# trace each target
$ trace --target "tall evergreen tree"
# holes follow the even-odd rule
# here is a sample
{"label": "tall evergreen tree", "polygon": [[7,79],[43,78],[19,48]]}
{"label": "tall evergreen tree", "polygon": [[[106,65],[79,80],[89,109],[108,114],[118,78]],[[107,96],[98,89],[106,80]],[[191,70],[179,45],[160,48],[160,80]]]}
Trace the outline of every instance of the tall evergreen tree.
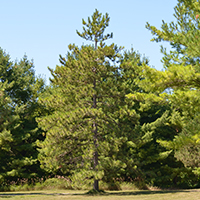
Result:
{"label": "tall evergreen tree", "polygon": [[46,95],[43,96],[40,100],[46,108],[52,110],[51,114],[37,119],[40,125],[47,131],[45,142],[41,142],[40,159],[44,167],[57,172],[60,170],[65,174],[72,175],[72,179],[85,180],[94,180],[93,186],[95,190],[99,190],[98,181],[101,180],[108,182],[112,182],[115,178],[119,178],[125,174],[128,178],[128,170],[136,171],[134,160],[126,155],[127,154],[132,156],[134,148],[150,140],[149,133],[144,133],[138,125],[139,114],[135,110],[134,102],[126,102],[126,94],[133,92],[139,89],[134,80],[137,75],[135,71],[135,66],[142,65],[142,63],[148,63],[147,59],[141,59],[140,55],[135,52],[125,53],[123,56],[119,54],[120,48],[113,44],[106,46],[105,40],[111,38],[112,34],[103,35],[109,21],[108,13],[104,16],[96,10],[87,23],[83,20],[83,34],[77,31],[78,35],[90,41],[94,42],[94,45],[86,45],[79,48],[74,45],[69,45],[69,51],[66,58],[60,56],[61,66],[56,66],[55,70],[50,70],[53,76],[51,80],[51,87]]}
{"label": "tall evergreen tree", "polygon": [[[7,90],[11,87],[12,87],[13,83],[8,83],[8,81],[0,81],[0,114],[1,112],[0,119],[0,158],[1,156],[0,165],[0,180],[1,182],[4,178],[3,174],[5,173],[8,167],[9,163],[10,142],[12,142],[12,137],[10,131],[10,127],[9,125],[14,121],[14,117],[12,115],[12,109],[10,105],[11,101],[11,100],[7,94],[6,91]],[[5,54],[1,49],[0,51],[0,75],[1,73],[0,79],[2,80],[4,77],[6,70],[11,67],[12,63],[8,60],[10,60],[9,56]]]}
{"label": "tall evergreen tree", "polygon": [[[105,140],[107,143],[106,137],[112,138],[112,135],[108,136],[106,131],[105,124],[113,123],[112,115],[108,117],[102,110],[109,106],[110,96],[118,96],[110,88],[118,70],[114,63],[115,63],[118,56],[117,54],[119,50],[114,44],[106,46],[104,42],[107,39],[112,38],[112,34],[108,34],[104,35],[104,32],[109,23],[110,19],[107,14],[104,16],[96,10],[87,23],[83,19],[83,33],[77,32],[78,35],[87,40],[94,42],[94,46],[83,46],[79,48],[74,45],[69,45],[70,52],[67,55],[67,59],[61,56],[60,57],[61,66],[57,66],[55,71],[51,70],[54,79],[51,80],[56,92],[56,98],[54,94],[44,103],[53,108],[55,107],[55,112],[51,115],[46,117],[41,120],[41,126],[44,126],[48,132],[47,137],[43,145],[49,142],[53,145],[51,136],[52,137],[56,136],[59,147],[55,146],[52,150],[56,150],[57,154],[56,155],[59,162],[64,161],[66,166],[64,168],[70,169],[70,165],[78,169],[83,168],[89,178],[93,177],[94,181],[94,189],[99,191],[99,186],[98,182],[101,172],[101,164],[99,164],[101,155],[100,150],[104,147],[101,145],[106,145]],[[65,143],[60,147],[60,139]],[[62,113],[64,109],[66,113]],[[61,134],[57,137],[57,133]],[[57,121],[55,125],[55,120]]]}
{"label": "tall evergreen tree", "polygon": [[[112,36],[112,34],[104,36],[104,30],[108,26],[109,18],[107,14],[103,16],[96,10],[87,23],[83,19],[84,33],[76,32],[83,38],[93,41],[95,45],[85,45],[80,48],[74,45],[69,45],[69,51],[66,58],[60,56],[61,66],[56,66],[55,70],[50,69],[53,76],[51,80],[51,85],[46,93],[40,98],[40,102],[51,112],[37,120],[46,132],[46,137],[45,141],[40,143],[40,160],[45,168],[56,173],[62,173],[67,175],[71,175],[72,180],[78,180],[79,184],[87,180],[92,180],[94,189],[98,190],[98,181],[101,180],[114,183],[117,178],[124,178],[128,180],[132,179],[141,181],[149,165],[154,170],[155,174],[159,171],[160,165],[165,169],[160,173],[169,175],[172,171],[172,166],[168,166],[168,174],[164,166],[167,162],[166,159],[171,152],[160,146],[155,139],[166,138],[170,137],[166,134],[158,134],[158,130],[164,127],[168,130],[173,129],[171,125],[165,125],[169,122],[167,113],[163,118],[159,119],[166,109],[161,105],[156,106],[150,101],[151,110],[147,105],[143,98],[145,90],[138,86],[137,80],[142,80],[138,69],[142,69],[144,65],[148,65],[148,61],[146,58],[142,59],[140,55],[134,51],[126,52],[120,55],[119,52],[120,48],[113,44],[108,46],[103,42]],[[139,93],[142,100],[131,98],[135,95]],[[148,94],[153,98],[157,95],[152,94]],[[163,111],[157,112],[156,108]],[[163,160],[163,165],[158,163]],[[162,99],[158,97],[155,101]],[[152,150],[148,153],[150,147]],[[153,163],[157,164],[156,168]]]}
{"label": "tall evergreen tree", "polygon": [[[1,143],[1,148],[4,149],[5,144],[7,148],[7,153],[3,155],[2,153],[0,156],[1,164],[1,168],[0,172],[2,177],[1,182],[5,179],[10,180],[15,180],[23,178],[30,178],[36,175],[41,172],[39,163],[37,159],[37,155],[38,153],[37,148],[36,141],[44,138],[42,135],[42,130],[38,128],[37,123],[35,120],[36,117],[40,116],[41,110],[37,102],[39,94],[41,93],[44,87],[44,81],[40,78],[36,78],[33,67],[33,63],[29,61],[26,56],[19,62],[14,63],[10,62],[9,57],[1,49],[1,75],[0,84],[3,85],[7,84],[8,85],[3,92],[9,101],[2,108],[2,116],[9,116],[5,122],[5,125],[2,129],[0,133],[2,142]],[[5,130],[7,131],[7,135],[5,134]]]}
{"label": "tall evergreen tree", "polygon": [[[170,101],[172,106],[184,116],[185,122],[198,116],[200,111],[199,108],[200,99],[199,92],[200,85],[199,82],[200,73],[199,69],[200,65],[199,60],[199,37],[200,33],[199,28],[200,24],[199,21],[200,5],[198,0],[179,0],[177,5],[175,8],[175,14],[176,22],[172,22],[168,24],[163,21],[163,24],[160,30],[153,26],[147,24],[147,28],[150,29],[155,37],[153,40],[158,42],[161,41],[167,41],[171,44],[172,50],[168,53],[167,49],[162,48],[162,52],[164,53],[163,62],[166,70],[162,72],[150,69],[146,69],[146,74],[151,74],[151,90],[156,90],[161,93],[167,89],[171,89],[172,93],[164,96]],[[147,78],[146,81],[150,81]]]}
{"label": "tall evergreen tree", "polygon": [[[199,118],[200,98],[199,92],[200,86],[200,73],[199,69],[200,64],[199,55],[199,37],[200,33],[199,29],[200,25],[199,21],[200,5],[198,0],[178,0],[178,4],[175,8],[175,21],[168,24],[163,21],[161,30],[147,23],[147,28],[151,31],[154,37],[152,40],[157,42],[164,41],[169,42],[172,48],[168,51],[162,47],[161,49],[164,55],[162,60],[165,70],[163,71],[159,71],[146,66],[141,74],[146,77],[145,80],[141,81],[139,85],[149,91],[156,92],[155,98],[159,98],[159,102],[166,101],[170,103],[171,107],[174,111],[171,117],[176,128],[178,135],[171,141],[159,141],[163,146],[176,151],[177,158],[183,161],[186,166],[198,166],[197,164],[193,165],[192,162],[195,160],[191,157],[184,157],[184,155],[189,155],[189,151],[198,155],[199,143],[199,131],[193,127],[195,123],[198,129],[198,124],[197,122]],[[189,165],[189,159],[191,163],[191,165]]]}
{"label": "tall evergreen tree", "polygon": [[[78,32],[77,30],[77,34],[81,37],[87,40],[94,42],[94,47],[95,51],[97,51],[98,45],[99,42],[102,49],[105,46],[104,41],[110,38],[112,38],[112,34],[110,34],[104,35],[104,32],[110,20],[107,13],[106,14],[103,18],[101,13],[100,13],[96,10],[92,17],[91,21],[89,17],[88,19],[88,23],[85,22],[85,20],[81,20],[84,26],[83,31],[84,29],[83,33]],[[94,134],[94,140],[93,138],[94,146],[94,162],[93,167],[95,171],[96,169],[99,161],[98,154],[98,134],[99,136],[98,129],[98,121],[96,116],[94,114],[92,127],[92,131]],[[93,82],[93,89],[94,91],[92,96],[93,102],[92,108],[94,109],[98,109],[97,106],[97,101],[99,97],[98,98],[97,87],[97,82],[99,77],[94,76],[93,78],[92,76]],[[110,52],[105,52],[107,53],[102,56],[110,58],[109,57],[109,53],[111,57],[111,58],[115,56],[112,48]],[[98,179],[94,179],[94,188],[95,190],[99,190]],[[99,68],[95,63],[92,69],[92,70],[94,74],[99,73],[96,71],[100,69]],[[98,63],[98,56],[96,59]]]}

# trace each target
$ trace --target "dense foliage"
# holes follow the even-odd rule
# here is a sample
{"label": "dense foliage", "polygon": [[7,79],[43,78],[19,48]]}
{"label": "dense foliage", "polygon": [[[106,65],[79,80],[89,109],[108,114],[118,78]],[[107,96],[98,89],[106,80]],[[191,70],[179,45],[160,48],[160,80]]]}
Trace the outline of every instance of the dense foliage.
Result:
{"label": "dense foliage", "polygon": [[27,60],[26,56],[19,62],[13,63],[10,61],[9,56],[0,49],[0,68],[1,74],[0,78],[1,88],[1,117],[0,154],[0,181],[8,180],[10,181],[22,178],[26,178],[30,179],[31,177],[38,176],[42,172],[37,158],[38,154],[36,142],[38,140],[43,140],[42,132],[34,118],[40,115],[41,109],[37,101],[39,94],[43,91],[44,85],[44,81],[40,78],[36,78],[33,69],[33,63]]}

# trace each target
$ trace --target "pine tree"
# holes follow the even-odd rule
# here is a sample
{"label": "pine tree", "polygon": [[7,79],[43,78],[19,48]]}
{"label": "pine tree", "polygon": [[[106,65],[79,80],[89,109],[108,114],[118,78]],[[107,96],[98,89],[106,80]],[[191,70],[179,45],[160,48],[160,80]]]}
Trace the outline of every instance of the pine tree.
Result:
{"label": "pine tree", "polygon": [[[99,190],[98,178],[101,172],[99,169],[99,148],[101,141],[105,140],[106,134],[104,131],[104,123],[108,124],[113,118],[109,119],[103,112],[103,107],[109,105],[109,95],[116,95],[108,89],[110,83],[113,85],[112,80],[118,68],[110,64],[115,62],[119,49],[113,44],[106,46],[104,42],[107,39],[112,38],[112,34],[108,34],[104,35],[104,32],[109,23],[108,13],[104,16],[96,10],[95,11],[91,18],[89,18],[87,23],[83,19],[83,33],[77,32],[78,35],[87,40],[94,42],[94,46],[83,46],[79,48],[74,45],[69,45],[69,52],[66,59],[60,55],[60,61],[63,66],[57,66],[55,71],[51,70],[54,79],[51,80],[56,92],[56,97],[51,97],[47,104],[51,104],[52,108],[56,107],[55,112],[50,116],[43,119],[41,125],[45,127],[46,130],[49,130],[46,141],[50,140],[50,135],[56,135],[60,131],[60,135],[57,141],[60,139],[65,142],[62,146],[56,147],[59,154],[60,160],[64,159],[69,170],[69,165],[76,166],[76,168],[82,168],[87,169],[86,171],[90,172],[89,179],[94,178],[94,189]],[[64,124],[65,130],[61,130]],[[55,118],[58,124],[55,124]],[[64,109],[66,113],[62,113]],[[67,145],[67,149],[66,151],[65,145]],[[63,146],[65,152],[63,152]]]}
{"label": "pine tree", "polygon": [[83,19],[83,34],[77,31],[78,35],[95,43],[92,45],[85,45],[80,48],[74,45],[69,45],[69,51],[66,58],[60,56],[61,66],[56,66],[55,70],[50,70],[53,76],[51,80],[51,86],[46,94],[39,100],[46,108],[50,110],[50,114],[38,119],[39,125],[47,131],[45,142],[41,142],[40,159],[44,167],[52,172],[72,175],[72,179],[77,179],[79,183],[88,180],[94,180],[93,186],[95,190],[99,190],[98,181],[113,182],[116,178],[120,178],[126,174],[128,178],[129,170],[136,171],[136,167],[135,158],[133,152],[136,146],[140,146],[150,140],[149,133],[145,134],[139,127],[139,114],[136,113],[135,109],[138,105],[133,102],[126,102],[126,95],[132,92],[140,90],[134,80],[138,75],[135,70],[135,66],[142,66],[142,63],[148,63],[147,58],[141,59],[140,55],[134,51],[121,55],[119,54],[120,48],[113,44],[108,46],[104,43],[106,39],[111,38],[112,34],[104,35],[105,28],[108,26],[109,20],[108,14],[103,16],[96,10],[87,23]]}
{"label": "pine tree", "polygon": [[[112,34],[110,34],[104,35],[105,28],[107,27],[110,19],[109,18],[107,12],[105,16],[101,17],[102,15],[96,10],[93,15],[92,18],[92,22],[89,17],[88,19],[88,23],[85,22],[85,20],[81,20],[84,26],[83,30],[84,30],[83,34],[78,31],[77,30],[77,34],[81,37],[87,40],[94,42],[94,49],[97,50],[98,44],[99,42],[101,48],[105,46],[104,41],[110,38],[112,38]],[[97,147],[98,149],[98,123],[96,119],[96,116],[94,116],[93,119],[92,130],[93,128],[94,137],[93,141],[94,141],[94,163],[93,167],[95,171],[96,170],[99,160]],[[93,87],[94,93],[92,99],[93,99],[93,103],[92,107],[97,110],[97,97],[98,99],[97,92],[97,84],[98,78],[94,76],[93,81]],[[94,190],[99,190],[99,188],[98,179],[94,179]],[[97,70],[99,70],[95,64],[92,68],[92,70],[94,74],[98,73]],[[110,53],[112,57],[113,56],[113,52],[108,52],[108,55],[105,56],[109,58]],[[97,63],[99,58],[97,56]],[[86,30],[85,26],[86,27],[88,28]]]}
{"label": "pine tree", "polygon": [[[199,91],[200,87],[200,73],[199,69],[200,64],[199,55],[199,36],[200,34],[199,29],[200,25],[199,21],[200,5],[198,0],[178,0],[178,4],[175,8],[175,21],[168,24],[163,21],[163,23],[160,30],[153,26],[147,23],[147,27],[152,33],[154,37],[152,40],[157,42],[164,41],[169,42],[172,48],[168,51],[162,47],[161,50],[164,55],[162,61],[164,65],[164,71],[159,71],[146,66],[141,75],[145,77],[145,78],[139,85],[149,91],[156,94],[153,99],[157,99],[157,103],[166,102],[170,103],[172,111],[171,120],[178,134],[172,141],[159,141],[163,146],[176,151],[178,158],[184,162],[185,166],[189,166],[188,160],[191,160],[191,167],[193,160],[188,158],[183,158],[183,154],[188,155],[188,150],[194,153],[199,154],[192,150],[191,146],[197,145],[194,148],[198,149],[199,134],[197,129],[192,128],[191,124],[195,124],[198,120],[199,117],[200,99]],[[150,97],[144,97],[150,100]]]}
{"label": "pine tree", "polygon": [[166,70],[161,72],[151,69],[146,69],[146,75],[151,74],[150,78],[145,80],[147,83],[151,79],[151,86],[150,90],[156,90],[160,92],[166,91],[166,89],[170,90],[171,94],[166,94],[165,97],[167,99],[172,103],[173,108],[181,112],[185,119],[186,124],[188,120],[193,119],[195,115],[199,115],[199,105],[200,101],[199,90],[200,86],[199,81],[200,73],[199,69],[200,65],[199,60],[199,37],[200,33],[199,28],[200,24],[199,21],[200,5],[198,0],[179,0],[177,5],[175,8],[175,14],[176,22],[172,22],[168,24],[163,21],[161,29],[163,30],[159,30],[155,27],[147,24],[147,28],[150,29],[155,37],[152,41],[168,41],[172,47],[172,50],[169,52],[163,48],[162,49],[164,56],[162,60],[164,64]]}
{"label": "pine tree", "polygon": [[[115,186],[115,180],[123,178],[128,181],[135,178],[139,182],[144,182],[143,177],[148,166],[161,160],[167,162],[165,158],[169,155],[170,151],[166,152],[167,151],[156,142],[156,138],[163,138],[163,135],[157,136],[157,129],[164,126],[162,121],[168,122],[168,118],[155,122],[165,111],[163,107],[158,107],[164,110],[156,115],[157,110],[150,111],[144,107],[143,101],[132,100],[129,93],[133,94],[138,93],[142,95],[144,92],[138,85],[136,81],[144,79],[138,75],[138,68],[149,64],[146,58],[142,59],[140,54],[133,51],[118,55],[119,49],[113,44],[107,46],[101,42],[94,45],[82,46],[79,48],[74,45],[69,45],[69,51],[66,58],[60,56],[61,66],[57,66],[55,70],[50,70],[53,76],[51,80],[51,85],[45,94],[40,98],[40,102],[44,105],[49,112],[46,116],[38,118],[39,125],[47,132],[45,141],[40,143],[40,159],[44,168],[51,172],[71,175],[71,180],[77,180],[80,188],[80,181],[94,180],[94,189],[98,190],[98,181],[102,180]],[[87,38],[93,38],[83,34],[77,33]],[[92,17],[93,17],[99,14],[97,10]],[[149,147],[153,150],[148,154]],[[92,21],[88,18],[89,24]],[[82,24],[87,24],[84,20]],[[93,22],[93,26],[98,22]],[[153,115],[154,121],[151,120]],[[159,166],[154,171],[158,170]],[[151,125],[145,123],[152,123]]]}
{"label": "pine tree", "polygon": [[38,175],[38,173],[41,173],[40,166],[37,157],[38,152],[36,142],[37,140],[41,140],[45,137],[42,136],[42,130],[38,128],[37,121],[36,123],[35,118],[42,112],[37,101],[39,95],[42,91],[44,87],[44,81],[40,78],[36,78],[33,67],[33,63],[29,61],[26,56],[19,62],[10,62],[9,57],[1,49],[1,77],[0,81],[1,85],[8,85],[4,89],[2,94],[4,94],[8,100],[2,108],[2,118],[4,115],[4,119],[3,127],[0,133],[2,142],[1,143],[1,149],[7,149],[7,153],[3,153],[0,155],[1,165],[1,170],[0,172],[2,177],[1,182],[5,179],[9,181],[25,178],[30,178]]}
{"label": "pine tree", "polygon": [[[0,119],[0,158],[1,156],[0,165],[0,181],[2,181],[4,177],[3,174],[6,172],[9,165],[10,145],[9,145],[12,141],[12,137],[10,131],[10,125],[14,120],[13,116],[12,115],[12,109],[10,105],[11,101],[11,100],[7,94],[6,91],[7,90],[11,87],[12,87],[13,83],[8,83],[8,81],[0,81],[0,114],[1,112]],[[5,54],[0,48],[0,75],[1,73],[0,80],[2,80],[3,79],[6,72],[7,68],[11,67],[11,63],[12,64],[9,60],[10,60],[9,55]]]}

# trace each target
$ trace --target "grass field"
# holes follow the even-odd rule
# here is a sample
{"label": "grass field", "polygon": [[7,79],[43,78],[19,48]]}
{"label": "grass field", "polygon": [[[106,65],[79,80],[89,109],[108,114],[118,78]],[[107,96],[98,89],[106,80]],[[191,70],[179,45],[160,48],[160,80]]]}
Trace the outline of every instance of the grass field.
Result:
{"label": "grass field", "polygon": [[19,199],[24,200],[61,200],[65,199],[70,200],[68,199],[77,200],[131,200],[184,200],[200,200],[200,189],[194,189],[192,190],[179,190],[157,191],[117,191],[111,192],[113,191],[108,191],[103,195],[96,196],[92,196],[86,195],[86,191],[55,190],[49,191],[50,190],[44,191],[39,191],[19,192],[1,192],[0,195],[0,199],[19,200]]}

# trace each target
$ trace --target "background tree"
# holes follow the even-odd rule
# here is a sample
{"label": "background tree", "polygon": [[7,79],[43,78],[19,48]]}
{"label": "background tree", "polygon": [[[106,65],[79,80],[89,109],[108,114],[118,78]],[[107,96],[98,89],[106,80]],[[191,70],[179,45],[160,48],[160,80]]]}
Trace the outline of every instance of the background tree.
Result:
{"label": "background tree", "polygon": [[37,102],[39,94],[43,91],[44,85],[43,79],[36,77],[34,71],[33,67],[33,63],[28,60],[26,56],[19,62],[13,63],[9,61],[9,56],[7,55],[1,50],[1,77],[0,81],[1,85],[9,85],[4,89],[3,93],[9,100],[2,108],[2,116],[8,116],[4,123],[5,124],[1,132],[1,148],[5,150],[4,146],[6,145],[7,154],[3,153],[1,155],[1,176],[3,177],[1,181],[8,180],[6,181],[18,180],[24,178],[28,178],[34,177],[41,173],[40,166],[37,157],[38,152],[36,142],[37,140],[41,140],[45,137],[42,136],[42,130],[38,128],[35,118],[41,114],[42,110]]}
{"label": "background tree", "polygon": [[[0,84],[0,114],[1,112],[0,119],[0,155],[1,159],[0,168],[1,175],[0,173],[0,178],[1,182],[4,179],[3,174],[8,171],[7,170],[9,163],[10,142],[12,141],[12,137],[10,133],[9,126],[13,121],[15,119],[12,117],[11,106],[8,105],[12,102],[11,101],[9,97],[6,93],[5,91],[9,89],[12,85],[14,83],[8,83],[8,81],[1,81]],[[4,78],[4,76],[6,69],[10,67],[12,63],[8,61],[10,60],[9,56],[5,54],[1,49],[0,51],[0,75],[1,73],[0,79]]]}
{"label": "background tree", "polygon": [[[177,158],[181,160],[186,166],[194,166],[192,163],[198,159],[189,156],[189,151],[198,155],[199,131],[198,126],[194,127],[199,118],[199,105],[200,101],[199,90],[199,46],[199,14],[200,8],[199,1],[194,0],[179,0],[177,5],[175,8],[175,14],[176,22],[172,22],[168,24],[163,21],[161,30],[147,24],[147,28],[151,31],[154,37],[152,40],[157,42],[164,41],[170,42],[171,48],[170,52],[162,47],[161,49],[164,55],[162,60],[164,65],[165,71],[159,71],[146,66],[141,75],[145,77],[144,81],[140,81],[140,86],[151,92],[156,92],[155,98],[160,98],[160,101],[165,101],[169,102],[173,111],[171,117],[174,122],[175,128],[178,134],[172,141],[160,141],[160,144],[170,149],[175,150]],[[188,165],[190,161],[191,165]],[[198,166],[196,162],[195,166]]]}

